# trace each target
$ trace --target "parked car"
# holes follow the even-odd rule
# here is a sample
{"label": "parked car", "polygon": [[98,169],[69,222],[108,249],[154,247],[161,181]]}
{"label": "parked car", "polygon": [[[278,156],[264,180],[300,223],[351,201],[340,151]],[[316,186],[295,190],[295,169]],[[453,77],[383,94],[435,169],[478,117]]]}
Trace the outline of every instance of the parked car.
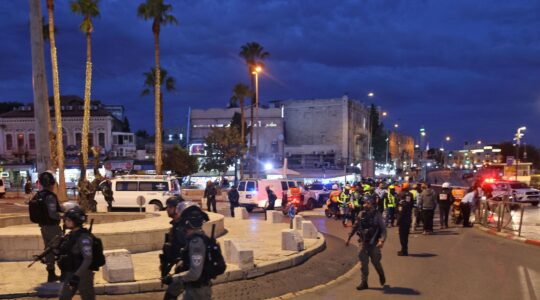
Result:
{"label": "parked car", "polygon": [[523,203],[530,203],[536,207],[540,202],[540,190],[529,187],[527,184],[521,182],[515,181],[495,181],[492,183],[488,183],[492,190],[492,197],[501,199],[504,196],[510,196],[512,201]]}
{"label": "parked car", "polygon": [[[155,210],[164,210],[167,198],[172,196],[182,194],[178,180],[174,177],[163,175],[124,175],[111,179],[111,185],[114,200],[113,207],[126,208],[138,208],[137,198],[141,196],[145,201],[146,205],[150,204],[154,206]],[[95,198],[97,205],[107,205],[102,193],[98,191]]]}
{"label": "parked car", "polygon": [[266,191],[266,187],[269,186],[276,195],[277,199],[275,202],[275,208],[282,207],[283,200],[287,201],[287,197],[291,196],[288,188],[297,187],[296,181],[290,180],[268,179],[247,179],[245,180],[241,180],[238,185],[238,191],[240,195],[239,204],[249,212],[256,208],[265,208],[268,204],[268,199]]}
{"label": "parked car", "polygon": [[315,183],[308,186],[306,186],[306,191],[304,196],[307,200],[308,204],[308,206],[312,208],[315,207],[322,207],[326,202],[329,196],[329,191],[326,186],[321,183]]}

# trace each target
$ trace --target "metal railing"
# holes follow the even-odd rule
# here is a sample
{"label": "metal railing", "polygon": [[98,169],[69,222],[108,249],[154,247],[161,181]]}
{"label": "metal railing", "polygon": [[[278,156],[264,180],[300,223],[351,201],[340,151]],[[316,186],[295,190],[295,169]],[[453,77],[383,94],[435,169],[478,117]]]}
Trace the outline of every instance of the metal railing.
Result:
{"label": "metal railing", "polygon": [[518,236],[521,236],[521,232],[523,223],[523,219],[526,203],[521,203],[510,201],[508,197],[504,197],[504,198],[481,200],[475,214],[476,218],[476,222],[483,226],[495,229],[499,232],[505,230],[513,232],[517,232]]}

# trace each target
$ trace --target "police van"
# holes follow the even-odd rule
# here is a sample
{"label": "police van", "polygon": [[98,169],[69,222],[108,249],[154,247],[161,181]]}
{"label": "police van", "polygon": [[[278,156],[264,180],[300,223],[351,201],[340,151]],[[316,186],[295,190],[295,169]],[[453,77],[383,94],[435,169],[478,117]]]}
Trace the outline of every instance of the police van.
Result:
{"label": "police van", "polygon": [[[166,201],[169,197],[181,194],[180,184],[175,177],[164,175],[123,175],[110,180],[114,201],[112,204],[113,208],[138,208],[139,206],[137,199],[144,200],[145,206],[150,205],[154,206],[154,210],[163,210],[166,206]],[[107,207],[107,204],[101,191],[97,191],[95,199],[98,206]]]}
{"label": "police van", "polygon": [[283,199],[286,199],[291,196],[289,189],[297,187],[297,183],[293,180],[279,179],[247,179],[245,180],[241,180],[238,185],[238,191],[240,196],[239,201],[239,205],[246,208],[249,213],[255,208],[265,208],[268,204],[268,196],[266,190],[268,185],[277,197],[275,204],[276,208],[282,206]]}

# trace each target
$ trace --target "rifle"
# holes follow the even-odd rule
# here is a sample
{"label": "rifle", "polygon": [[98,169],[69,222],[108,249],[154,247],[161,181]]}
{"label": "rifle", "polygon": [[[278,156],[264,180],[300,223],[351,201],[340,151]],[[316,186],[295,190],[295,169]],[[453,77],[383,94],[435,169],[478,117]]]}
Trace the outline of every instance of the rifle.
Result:
{"label": "rifle", "polygon": [[47,245],[43,252],[37,255],[33,255],[33,261],[26,267],[29,268],[35,263],[38,261],[45,263],[45,257],[60,245],[63,239],[63,235],[56,235]]}

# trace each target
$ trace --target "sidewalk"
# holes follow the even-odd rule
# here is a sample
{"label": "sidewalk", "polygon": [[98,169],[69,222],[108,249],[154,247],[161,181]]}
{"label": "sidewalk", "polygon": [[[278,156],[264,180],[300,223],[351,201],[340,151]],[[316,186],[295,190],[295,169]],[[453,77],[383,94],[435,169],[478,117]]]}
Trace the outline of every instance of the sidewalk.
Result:
{"label": "sidewalk", "polygon": [[[248,270],[240,270],[234,265],[228,265],[227,272],[215,280],[221,282],[237,280],[259,276],[282,269],[288,268],[301,263],[324,248],[324,239],[320,233],[318,239],[304,239],[305,250],[300,252],[288,251],[281,250],[281,230],[289,228],[288,218],[284,220],[288,223],[270,224],[262,220],[237,220],[230,218],[225,218],[225,227],[228,232],[218,239],[223,247],[223,239],[233,239],[243,246],[254,250],[254,258],[255,268]],[[96,293],[100,294],[131,293],[162,290],[158,278],[160,277],[158,256],[160,251],[132,254],[136,282],[113,284],[106,283],[103,279],[101,270],[95,274]],[[35,289],[41,285],[46,277],[46,273],[44,265],[37,263],[31,268],[27,268],[28,262],[0,262],[0,298],[28,296],[36,295]]]}

